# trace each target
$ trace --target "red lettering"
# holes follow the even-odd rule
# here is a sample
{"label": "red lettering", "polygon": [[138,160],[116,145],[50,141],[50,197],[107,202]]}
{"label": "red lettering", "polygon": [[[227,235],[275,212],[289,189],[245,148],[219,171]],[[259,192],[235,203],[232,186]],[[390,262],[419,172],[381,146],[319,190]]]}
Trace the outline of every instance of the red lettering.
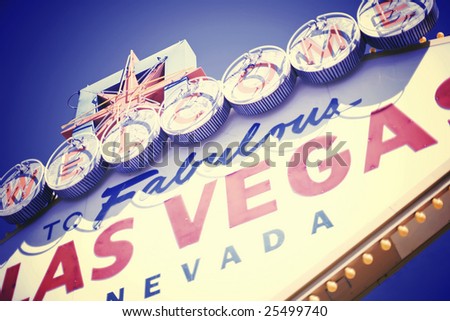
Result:
{"label": "red lettering", "polygon": [[[47,271],[36,293],[34,300],[39,301],[43,300],[46,293],[62,286],[66,287],[66,293],[72,292],[83,287],[84,285],[76,249],[73,241],[72,241],[63,245],[59,246],[55,253]],[[62,275],[55,277],[55,274],[60,264],[63,271]]]}
{"label": "red lettering", "polygon": [[[330,176],[322,182],[315,182],[310,176],[307,169],[309,153],[314,150],[323,148],[327,150],[330,148],[337,137],[333,136],[329,137],[325,136],[320,136],[304,144],[298,148],[292,157],[288,171],[288,178],[292,189],[298,194],[305,196],[313,196],[323,194],[338,186],[345,178],[350,168],[351,162],[351,156],[348,150],[332,155],[324,161],[317,162],[317,167],[321,173],[326,169],[330,169]],[[302,157],[303,161],[300,160]]]}
{"label": "red lettering", "polygon": [[255,185],[248,187],[245,186],[245,179],[252,176],[269,169],[269,165],[264,161],[253,167],[244,168],[226,177],[226,187],[229,216],[229,224],[230,228],[234,227],[247,222],[276,211],[277,207],[276,200],[273,200],[250,209],[248,209],[247,203],[247,199],[263,193],[269,191],[271,188],[269,179]]}
{"label": "red lettering", "polygon": [[76,175],[79,171],[80,170],[76,168],[81,161],[82,160],[80,156],[80,150],[76,149],[78,150],[73,150],[65,154],[64,154],[63,158],[59,175],[60,181],[61,182],[67,181],[69,179]]}
{"label": "red lettering", "polygon": [[[245,71],[241,75],[237,87],[237,88],[241,93],[254,95],[256,91],[260,91],[264,89],[264,87],[268,86],[272,83],[274,79],[278,81],[278,78],[275,78],[276,74],[277,66],[273,65],[272,63],[261,60],[254,65],[248,66]],[[263,68],[266,73],[263,80],[260,76],[256,76],[252,75],[252,72],[255,68],[259,69]]]}
{"label": "red lettering", "polygon": [[11,267],[6,270],[5,276],[2,287],[0,289],[0,301],[11,301],[13,298],[14,293],[16,286],[21,263],[20,265],[20,263]]}
{"label": "red lettering", "polygon": [[128,241],[112,241],[111,238],[114,234],[122,230],[133,228],[133,218],[129,218],[115,223],[107,228],[98,237],[94,246],[94,252],[97,257],[104,257],[115,256],[115,262],[108,267],[100,268],[93,268],[92,273],[92,280],[103,280],[114,276],[123,270],[127,265],[131,259],[133,252],[133,245]]}
{"label": "red lettering", "polygon": [[375,6],[375,10],[380,20],[381,26],[385,28],[389,28],[402,23],[410,18],[415,15],[415,11],[406,3],[401,3],[396,7],[392,7],[392,1],[386,1],[388,2],[378,3]]}
{"label": "red lettering", "polygon": [[[27,198],[31,193],[32,190],[35,185],[35,181],[37,173],[37,169],[32,176],[21,176],[15,180],[9,183],[6,187],[6,200],[7,198],[6,207],[7,207]],[[17,194],[21,193],[19,198]],[[15,184],[12,183],[15,182]]]}
{"label": "red lettering", "polygon": [[168,200],[164,203],[176,238],[179,248],[182,248],[199,241],[199,240],[204,223],[211,201],[212,197],[217,181],[212,181],[204,186],[200,201],[196,211],[195,218],[191,220],[188,213],[181,195],[175,197]]}
{"label": "red lettering", "polygon": [[450,78],[449,78],[443,82],[438,88],[436,91],[435,95],[435,99],[438,105],[443,108],[446,109],[450,109]]}
{"label": "red lettering", "polygon": [[[428,147],[437,143],[435,139],[404,114],[394,105],[390,104],[382,109],[372,112],[370,120],[369,135],[367,150],[366,154],[365,173],[378,168],[381,156],[405,145],[409,146],[412,150],[416,152],[424,148]],[[383,131],[385,125],[396,135],[383,143]]]}
{"label": "red lettering", "polygon": [[178,102],[175,108],[174,121],[180,124],[190,124],[194,122],[204,114],[204,109],[196,110],[197,109],[192,107],[197,104],[197,100],[202,99],[200,93],[191,93],[189,96],[185,97]]}
{"label": "red lettering", "polygon": [[[318,43],[312,38],[307,38],[301,41],[302,52],[307,63],[310,65],[318,63],[319,65],[325,58],[334,57],[338,51],[333,48],[335,48],[334,44],[337,44],[338,49],[343,50],[348,46],[341,35],[341,32],[336,24],[330,26],[328,31],[329,35],[327,38],[327,42],[325,48],[322,43]],[[318,56],[319,60],[318,62],[315,61],[313,52]]]}

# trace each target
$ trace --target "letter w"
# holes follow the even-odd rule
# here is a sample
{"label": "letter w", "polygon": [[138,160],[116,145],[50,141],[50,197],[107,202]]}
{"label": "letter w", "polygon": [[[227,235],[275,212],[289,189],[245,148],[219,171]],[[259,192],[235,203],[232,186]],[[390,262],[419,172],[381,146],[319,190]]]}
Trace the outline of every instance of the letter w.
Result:
{"label": "letter w", "polygon": [[192,244],[198,242],[211,201],[213,192],[214,192],[217,180],[215,180],[205,185],[201,197],[194,219],[192,221],[190,218],[181,195],[179,195],[166,201],[165,206],[177,241],[179,248],[182,248]]}

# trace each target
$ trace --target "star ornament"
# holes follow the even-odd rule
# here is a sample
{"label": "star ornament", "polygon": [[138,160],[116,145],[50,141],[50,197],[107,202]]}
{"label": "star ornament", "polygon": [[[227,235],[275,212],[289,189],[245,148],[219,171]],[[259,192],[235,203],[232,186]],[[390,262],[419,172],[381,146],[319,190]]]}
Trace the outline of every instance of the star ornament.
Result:
{"label": "star ornament", "polygon": [[135,69],[135,64],[140,61],[132,50],[126,62],[119,84],[117,92],[111,92],[106,89],[101,92],[97,93],[98,103],[94,110],[87,111],[86,113],[79,115],[69,122],[62,126],[62,135],[67,138],[71,137],[76,128],[86,123],[93,121],[95,126],[95,134],[101,140],[109,128],[122,121],[130,110],[136,107],[150,108],[159,113],[164,97],[164,91],[165,87],[185,77],[189,79],[205,75],[204,71],[200,68],[192,68],[181,70],[169,75],[165,75],[165,67],[168,57],[159,58],[159,61],[152,67],[137,75]]}

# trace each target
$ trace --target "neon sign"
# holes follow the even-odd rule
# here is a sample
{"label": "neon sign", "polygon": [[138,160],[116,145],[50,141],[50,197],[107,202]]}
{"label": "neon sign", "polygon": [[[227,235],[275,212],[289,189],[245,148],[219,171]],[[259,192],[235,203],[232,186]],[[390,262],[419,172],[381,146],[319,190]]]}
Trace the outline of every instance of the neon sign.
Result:
{"label": "neon sign", "polygon": [[169,135],[172,141],[182,145],[187,145],[203,141],[216,132],[226,121],[230,111],[230,107],[228,103],[224,98],[222,91],[221,84],[213,78],[207,77],[198,77],[190,80],[186,80],[177,87],[165,100],[161,116],[161,124],[163,131]]}
{"label": "neon sign", "polygon": [[[386,204],[370,204],[375,208],[396,202],[404,185],[398,185],[392,198],[383,190],[373,191],[373,186],[380,186],[380,177],[392,176],[391,168],[397,168],[408,156],[419,162],[428,156],[434,160],[430,167],[441,164],[442,157],[433,158],[449,146],[442,138],[442,126],[437,122],[432,125],[419,117],[411,100],[396,100],[388,96],[388,104],[367,107],[372,91],[364,85],[371,75],[367,69],[337,84],[329,82],[327,86],[299,86],[295,91],[296,71],[283,49],[266,46],[242,55],[224,76],[228,86],[192,70],[172,71],[163,79],[162,65],[171,61],[170,57],[158,61],[154,66],[138,72],[130,67],[131,55],[113,96],[107,96],[112,84],[97,92],[97,110],[72,124],[73,135],[54,152],[47,165],[48,183],[60,197],[83,197],[82,201],[58,202],[32,226],[26,226],[34,233],[23,239],[18,252],[9,242],[0,252],[0,259],[6,259],[0,299],[123,299],[172,298],[192,293],[201,297],[206,283],[217,276],[224,279],[224,290],[208,287],[215,299],[234,292],[233,282],[243,282],[243,288],[253,288],[248,272],[268,263],[274,273],[271,279],[262,274],[255,277],[272,283],[266,287],[279,290],[278,284],[286,284],[284,265],[292,265],[292,270],[308,273],[312,256],[333,257],[334,247],[321,243],[325,238],[347,240],[348,233],[360,230],[366,215],[352,215],[366,209],[357,198],[347,205],[347,192],[365,196],[358,187],[362,186],[386,199]],[[330,36],[330,41],[321,43],[322,38],[304,41],[313,49],[304,51],[300,43],[295,54],[305,66],[318,65],[322,58],[332,64],[346,56],[340,56],[351,47],[342,21],[320,30]],[[160,155],[169,162],[173,160],[174,148],[162,149],[167,139],[181,145],[205,144],[216,132],[224,149],[216,153],[201,154],[199,148],[187,149],[181,164],[160,168],[153,161]],[[33,173],[25,169],[28,178],[19,179],[4,190],[3,204],[11,207],[33,193],[27,189],[36,184]],[[436,93],[436,101],[444,108],[448,108],[448,84],[443,83]],[[37,256],[39,268],[31,283],[24,284]],[[272,139],[289,147],[278,154],[270,150]],[[132,175],[103,175],[106,170],[127,172],[146,169]],[[93,122],[94,133],[88,133],[79,129],[89,120]],[[277,166],[268,165],[266,154],[276,155]],[[285,260],[285,252],[291,255],[295,246],[299,258]],[[128,95],[143,83],[148,80],[140,94]],[[372,228],[386,218],[373,215]],[[292,93],[292,98],[277,111],[277,106]],[[408,168],[410,174],[422,178],[415,167]],[[244,162],[255,161],[249,166],[235,166],[240,160]],[[166,268],[165,257],[171,257],[172,267]],[[365,114],[349,122],[353,113]],[[412,80],[420,82],[419,68]],[[383,137],[386,127],[390,132],[390,138]],[[97,172],[94,180],[86,180],[93,172]],[[228,136],[232,136],[234,144],[227,145]],[[317,166],[311,169],[307,164],[316,161]],[[104,178],[101,188],[92,188]],[[323,51],[316,50],[320,44],[327,46]],[[27,217],[23,224],[33,220]]]}
{"label": "neon sign", "polygon": [[124,114],[122,120],[110,124],[110,127],[106,129],[105,133],[102,139],[102,158],[111,166],[122,172],[130,172],[139,170],[141,168],[149,166],[152,161],[158,157],[162,150],[166,137],[165,133],[161,131],[157,113],[152,106],[138,105],[127,110]]}
{"label": "neon sign", "polygon": [[435,0],[416,0],[412,1],[400,0],[363,0],[359,8],[357,15],[359,26],[364,35],[368,43],[376,48],[385,49],[392,49],[404,47],[414,43],[432,29],[438,19],[439,11]]}
{"label": "neon sign", "polygon": [[47,184],[44,178],[45,167],[39,160],[31,159],[22,162],[9,170],[0,180],[0,195],[1,199],[0,216],[9,223],[14,224],[21,224],[25,223],[31,219],[40,211],[46,207],[51,200],[53,195],[52,191]]}
{"label": "neon sign", "polygon": [[[198,70],[180,71],[166,77],[162,76],[167,57],[159,58],[157,63],[140,75],[136,75],[135,68],[138,59],[132,51],[127,60],[117,91],[113,93],[106,91],[96,94],[100,101],[96,108],[96,113],[88,112],[70,123],[71,127],[63,132],[66,135],[89,121],[94,122],[95,133],[101,141],[101,146],[90,135],[71,138],[60,146],[48,162],[45,178],[56,193],[63,197],[76,197],[86,192],[100,180],[107,164],[120,171],[131,172],[151,165],[161,152],[167,137],[183,146],[205,140],[217,131],[226,121],[231,107],[238,113],[245,116],[257,115],[275,108],[289,96],[296,82],[295,71],[301,79],[317,84],[329,82],[342,77],[357,66],[364,52],[365,45],[357,24],[351,16],[343,13],[328,13],[308,22],[297,30],[288,43],[287,54],[280,47],[266,46],[253,49],[236,59],[225,72],[222,79],[223,88],[213,79],[199,75]],[[402,45],[411,38],[410,32],[427,32],[437,19],[438,11],[435,1],[371,1],[363,1],[358,12],[359,24],[368,39],[393,39]],[[2,185],[2,194],[10,195],[10,184]],[[164,91],[171,92],[163,103]],[[20,211],[15,207],[10,207],[9,212]],[[27,198],[14,199],[17,204]],[[10,197],[4,206],[12,204]],[[22,194],[27,196],[27,186]],[[372,27],[376,35],[370,33]]]}
{"label": "neon sign", "polygon": [[359,63],[364,53],[365,45],[356,22],[351,16],[343,13],[331,13],[317,17],[317,19],[309,21],[297,30],[289,41],[287,48],[288,53],[291,63],[297,71],[300,78],[315,84],[320,84],[329,82],[341,77],[353,70]]}
{"label": "neon sign", "polygon": [[279,105],[292,92],[296,80],[294,71],[291,66],[285,52],[280,48],[273,46],[266,46],[253,49],[236,59],[228,68],[223,75],[224,91],[225,96],[237,113],[248,116],[260,114],[268,111]]}
{"label": "neon sign", "polygon": [[94,134],[86,133],[68,139],[58,147],[48,161],[45,173],[45,179],[50,188],[60,197],[65,198],[73,198],[78,197],[85,193],[98,183],[105,173],[107,167],[102,162],[100,147],[100,142]]}

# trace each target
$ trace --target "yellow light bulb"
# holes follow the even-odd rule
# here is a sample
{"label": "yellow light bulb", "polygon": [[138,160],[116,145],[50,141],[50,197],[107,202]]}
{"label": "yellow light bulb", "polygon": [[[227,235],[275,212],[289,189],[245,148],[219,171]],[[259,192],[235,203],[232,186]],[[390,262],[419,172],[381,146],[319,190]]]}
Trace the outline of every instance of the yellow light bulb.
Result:
{"label": "yellow light bulb", "polygon": [[373,54],[374,52],[375,54],[377,50],[376,49],[376,48],[371,47],[369,50],[369,52]]}
{"label": "yellow light bulb", "polygon": [[365,265],[369,265],[373,263],[374,258],[373,257],[370,253],[364,253],[362,257],[363,262]]}
{"label": "yellow light bulb", "polygon": [[435,209],[439,209],[438,210],[442,209],[443,205],[444,205],[442,199],[438,198],[433,198],[432,203]]}
{"label": "yellow light bulb", "polygon": [[445,36],[443,32],[438,32],[437,34],[437,38],[444,38]]}
{"label": "yellow light bulb", "polygon": [[397,229],[399,234],[401,237],[405,237],[409,234],[409,230],[406,226],[402,225],[399,225]]}
{"label": "yellow light bulb", "polygon": [[423,44],[423,43],[427,42],[427,38],[426,37],[422,37],[419,39],[419,43]]}
{"label": "yellow light bulb", "polygon": [[380,242],[380,246],[383,251],[389,251],[391,249],[392,245],[391,241],[388,239],[382,239]]}
{"label": "yellow light bulb", "polygon": [[327,286],[327,290],[332,293],[336,292],[338,288],[338,286],[336,282],[334,281],[328,281],[326,285]]}
{"label": "yellow light bulb", "polygon": [[309,297],[309,301],[320,301],[320,297],[315,295],[310,295]]}
{"label": "yellow light bulb", "polygon": [[415,218],[417,222],[421,224],[425,222],[427,217],[426,216],[423,212],[420,211],[415,213]]}
{"label": "yellow light bulb", "polygon": [[345,277],[348,279],[354,279],[356,275],[356,273],[355,269],[354,269],[350,267],[346,267],[345,270]]}

